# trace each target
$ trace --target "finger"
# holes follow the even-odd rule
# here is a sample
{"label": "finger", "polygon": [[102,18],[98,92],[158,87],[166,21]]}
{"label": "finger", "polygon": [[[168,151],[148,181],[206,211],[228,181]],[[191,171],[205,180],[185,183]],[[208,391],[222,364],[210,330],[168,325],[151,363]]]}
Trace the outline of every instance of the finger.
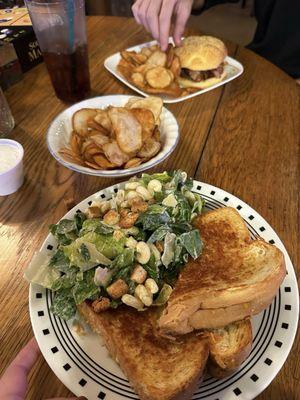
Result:
{"label": "finger", "polygon": [[142,24],[142,23],[139,16],[139,9],[141,5],[143,2],[143,0],[136,0],[131,9],[132,9],[133,14],[135,19],[138,24]]}
{"label": "finger", "polygon": [[166,51],[168,45],[169,33],[170,33],[171,19],[173,12],[174,12],[175,0],[171,0],[167,1],[163,1],[159,17],[159,40],[162,51]]}
{"label": "finger", "polygon": [[[139,9],[139,17],[142,23],[142,24],[149,33],[150,31],[150,30],[147,19],[147,13],[149,6],[151,2],[151,0],[145,0],[144,0],[140,8]],[[152,0],[156,2],[158,0]]]}
{"label": "finger", "polygon": [[176,46],[180,46],[181,42],[181,39],[185,29],[185,27],[191,12],[192,3],[188,4],[187,2],[181,3],[183,2],[179,2],[175,12],[175,20],[173,36],[174,41]]}
{"label": "finger", "polygon": [[147,21],[149,29],[154,39],[158,40],[159,38],[159,21],[158,19],[162,3],[162,0],[158,0],[160,1],[154,1],[150,2],[147,12]]}
{"label": "finger", "polygon": [[16,357],[9,366],[2,377],[0,383],[0,398],[10,395],[11,396],[15,396],[24,397],[26,393],[27,383],[27,376],[38,357],[40,353],[36,340],[32,338]]}
{"label": "finger", "polygon": [[138,23],[144,26],[145,26],[145,21],[146,13],[148,6],[149,5],[148,0],[137,0],[134,4],[132,8],[133,13],[135,18]]}

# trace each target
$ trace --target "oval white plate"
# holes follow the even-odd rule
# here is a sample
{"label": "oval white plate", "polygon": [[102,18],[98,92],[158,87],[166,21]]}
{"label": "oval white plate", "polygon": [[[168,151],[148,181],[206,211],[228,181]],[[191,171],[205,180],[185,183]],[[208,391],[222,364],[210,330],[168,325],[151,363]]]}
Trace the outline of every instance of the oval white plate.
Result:
{"label": "oval white plate", "polygon": [[134,168],[106,170],[97,170],[66,161],[59,153],[60,149],[68,145],[72,129],[71,123],[73,114],[78,110],[84,108],[105,108],[110,105],[117,106],[124,106],[132,96],[122,95],[109,95],[89,99],[79,102],[68,108],[61,113],[54,119],[49,128],[47,134],[47,142],[48,148],[53,157],[60,163],[66,167],[77,172],[95,176],[106,177],[121,177],[135,174],[153,167],[161,162],[169,156],[174,150],[179,140],[179,128],[176,120],[172,113],[164,107],[161,114],[161,123],[160,127],[162,144],[162,148],[158,154],[150,160]]}
{"label": "oval white plate", "polygon": [[[287,269],[287,274],[273,302],[269,308],[252,319],[253,335],[253,346],[250,355],[237,371],[229,377],[219,380],[206,376],[193,397],[193,400],[198,400],[202,399],[211,400],[253,399],[269,385],[281,368],[288,355],[293,343],[297,328],[299,312],[299,298],[297,282],[291,261],[283,244],[272,228],[258,213],[245,203],[234,196],[218,188],[198,181],[194,181],[193,191],[201,194],[206,201],[206,209],[215,209],[220,207],[229,206],[236,208],[244,219],[252,236],[259,235],[267,241],[274,244],[284,252]],[[66,323],[50,313],[49,309],[52,299],[51,293],[37,285],[31,285],[29,297],[30,314],[33,330],[45,359],[59,379],[77,396],[84,395],[90,400],[100,399],[111,400],[138,399],[131,388],[126,378],[116,363],[109,357],[108,353],[99,336],[88,330],[86,336],[79,336],[72,327],[72,321]],[[114,190],[124,184],[120,184],[100,191],[84,200],[66,214],[63,218],[70,218],[79,210],[85,211],[91,201],[100,198],[109,198]],[[56,243],[52,235],[48,235],[41,248],[42,253],[46,257],[56,250]]]}
{"label": "oval white plate", "polygon": [[[207,88],[199,90],[195,92],[185,96],[175,98],[164,95],[157,95],[166,103],[175,103],[183,101],[207,92],[225,84],[231,81],[239,76],[243,73],[244,69],[241,63],[231,57],[227,56],[224,60],[228,63],[225,66],[225,70],[227,74],[226,78],[220,82],[213,85]],[[120,52],[118,52],[105,59],[104,64],[105,68],[118,79],[126,85],[138,93],[146,97],[150,95],[138,88],[130,82],[118,71],[117,66],[121,58]],[[135,51],[140,52],[143,47],[148,47],[152,45],[157,44],[156,40],[149,42],[145,43],[126,49],[129,51]],[[168,42],[173,43],[172,39],[170,37]]]}

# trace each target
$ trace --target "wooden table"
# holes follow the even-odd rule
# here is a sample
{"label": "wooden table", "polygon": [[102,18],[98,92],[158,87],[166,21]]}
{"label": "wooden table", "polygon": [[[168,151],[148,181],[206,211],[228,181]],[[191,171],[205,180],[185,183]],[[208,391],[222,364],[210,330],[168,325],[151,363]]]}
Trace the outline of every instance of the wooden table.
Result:
{"label": "wooden table", "polygon": [[[181,133],[181,139],[174,153],[155,170],[181,168],[195,178],[223,188],[244,200],[256,209],[272,225],[283,241],[292,259],[294,266],[300,266],[299,222],[300,164],[299,140],[300,128],[300,89],[293,80],[277,68],[248,50],[228,43],[229,52],[245,66],[245,72],[241,77],[222,87],[190,100],[167,106],[177,117]],[[47,127],[55,116],[67,106],[55,98],[44,63],[25,74],[21,82],[6,92],[16,123],[12,137],[23,144],[25,151],[25,167],[26,179],[23,186],[16,194],[0,199],[0,260],[1,347],[0,364],[1,372],[32,335],[28,309],[28,285],[22,278],[24,269],[45,238],[50,223],[54,223],[66,213],[70,198],[76,203],[100,189],[117,181],[112,179],[102,179],[72,172],[56,162],[48,152],[45,139]],[[133,93],[107,72],[103,66],[104,59],[114,52],[151,39],[133,20],[114,17],[90,17],[88,23],[90,66],[92,84],[95,95]],[[262,400],[296,399],[300,392],[299,335],[286,363],[274,381],[258,398]],[[41,357],[30,378],[28,398],[35,400],[70,395],[69,391],[61,384]]]}

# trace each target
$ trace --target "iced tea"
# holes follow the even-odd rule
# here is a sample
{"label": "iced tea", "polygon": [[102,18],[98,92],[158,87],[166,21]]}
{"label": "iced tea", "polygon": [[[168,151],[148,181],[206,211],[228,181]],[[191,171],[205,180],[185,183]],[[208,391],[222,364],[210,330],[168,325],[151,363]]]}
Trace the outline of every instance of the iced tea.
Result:
{"label": "iced tea", "polygon": [[77,48],[74,53],[68,54],[49,52],[44,52],[43,55],[54,89],[58,98],[67,102],[75,102],[83,99],[89,95],[90,91],[90,80],[88,64],[87,45],[82,45]]}

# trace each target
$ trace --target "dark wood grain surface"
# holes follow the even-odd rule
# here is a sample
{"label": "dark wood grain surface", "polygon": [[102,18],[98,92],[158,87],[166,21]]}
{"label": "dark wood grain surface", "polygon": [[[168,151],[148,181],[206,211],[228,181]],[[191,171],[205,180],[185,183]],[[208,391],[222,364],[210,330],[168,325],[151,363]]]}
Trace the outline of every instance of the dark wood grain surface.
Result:
{"label": "dark wood grain surface", "polygon": [[[155,169],[159,170],[181,168],[196,178],[223,188],[244,200],[256,209],[275,229],[285,244],[296,270],[300,262],[299,228],[300,158],[300,89],[293,80],[271,64],[247,50],[228,43],[229,51],[245,66],[245,74],[225,86],[184,102],[167,106],[178,119],[181,135],[180,141],[174,153]],[[49,154],[45,140],[47,128],[54,117],[67,106],[55,97],[43,63],[24,75],[24,79],[6,92],[17,125],[11,136],[23,144],[25,151],[25,183],[17,193],[0,199],[0,295],[1,315],[0,338],[0,373],[32,335],[28,309],[28,285],[22,278],[24,269],[35,251],[39,249],[47,233],[49,223],[55,222],[64,215],[70,202],[78,202],[98,190],[117,181],[112,179],[101,179],[72,172],[58,164]],[[117,51],[151,39],[133,20],[113,17],[89,17],[88,31],[91,80],[94,95],[117,94],[132,94],[134,93],[110,75],[103,67],[103,59]],[[292,351],[281,371],[271,384],[257,399],[263,400],[300,399],[299,334]],[[41,357],[30,375],[28,399],[36,400],[71,395]]]}

